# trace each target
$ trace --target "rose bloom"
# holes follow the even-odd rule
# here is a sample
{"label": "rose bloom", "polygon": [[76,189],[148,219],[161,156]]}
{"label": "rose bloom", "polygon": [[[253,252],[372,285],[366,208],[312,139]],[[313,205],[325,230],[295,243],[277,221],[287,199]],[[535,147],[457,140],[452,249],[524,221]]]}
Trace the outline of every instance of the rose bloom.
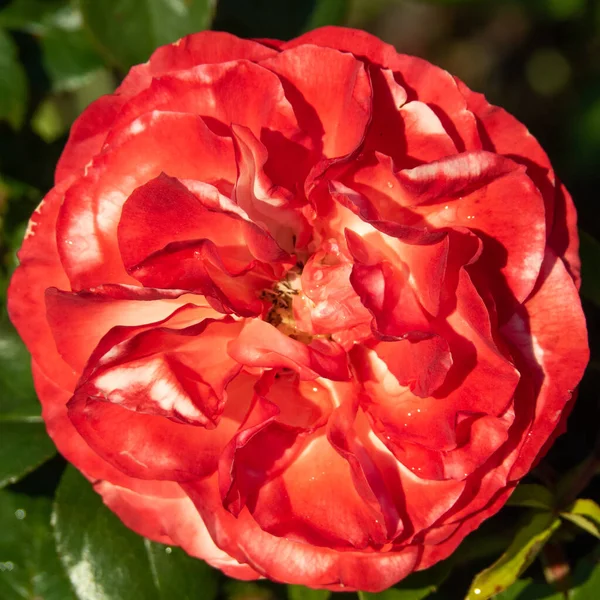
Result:
{"label": "rose bloom", "polygon": [[541,148],[523,125],[444,71],[420,59],[403,55],[365,32],[325,27],[288,42],[243,40],[224,33],[203,32],[158,49],[147,63],[133,68],[115,94],[98,99],[76,120],[56,172],[56,184],[32,217],[10,290],[9,314],[33,355],[33,371],[47,429],[61,453],[93,483],[95,490],[128,527],[153,540],[173,544],[240,579],[265,578],[319,588],[378,591],[448,556],[469,532],[497,511],[560,432],[588,357],[585,323],[578,296],[579,266],[574,206]]}

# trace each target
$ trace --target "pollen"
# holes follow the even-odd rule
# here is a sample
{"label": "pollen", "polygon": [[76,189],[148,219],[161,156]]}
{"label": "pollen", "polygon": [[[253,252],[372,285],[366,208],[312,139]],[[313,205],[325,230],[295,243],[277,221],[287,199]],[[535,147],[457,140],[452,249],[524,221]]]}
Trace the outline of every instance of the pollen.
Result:
{"label": "pollen", "polygon": [[271,305],[265,316],[265,320],[286,335],[294,339],[302,342],[308,344],[312,341],[313,336],[298,329],[294,318],[293,309],[293,299],[301,294],[301,286],[300,282],[301,268],[302,267],[298,266],[288,272],[285,278],[276,283],[272,288],[262,290],[259,297]]}

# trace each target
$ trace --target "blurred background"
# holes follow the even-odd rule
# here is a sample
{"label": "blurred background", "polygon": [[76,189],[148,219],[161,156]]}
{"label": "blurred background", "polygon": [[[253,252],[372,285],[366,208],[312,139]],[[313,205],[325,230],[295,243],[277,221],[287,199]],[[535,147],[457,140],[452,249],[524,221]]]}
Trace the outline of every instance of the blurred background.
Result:
{"label": "blurred background", "polygon": [[[5,316],[5,293],[30,213],[52,185],[54,168],[74,119],[95,97],[112,92],[131,65],[145,61],[155,48],[194,31],[211,28],[247,37],[288,39],[320,25],[341,24],[368,30],[403,52],[420,56],[445,68],[525,123],[547,151],[557,172],[576,200],[582,232],[583,284],[582,295],[590,329],[592,358],[567,430],[526,481],[520,496],[466,540],[451,559],[381,595],[361,594],[361,599],[399,600],[487,598],[489,589],[508,589],[496,596],[505,600],[600,600],[600,507],[592,501],[600,498],[599,474],[600,360],[598,327],[600,311],[600,37],[600,0],[218,0],[0,0],[0,349],[0,488],[0,600],[111,600],[147,598],[255,600],[297,599],[324,600],[329,594],[293,587],[232,581],[175,550],[142,540],[124,529],[75,473],[70,471],[47,438],[31,383],[28,355]],[[54,528],[68,526],[77,543],[57,554],[50,514],[54,512]],[[72,569],[76,557],[87,566],[88,588]],[[154,587],[148,583],[150,563],[157,574]],[[538,515],[547,515],[548,523],[540,529]],[[87,511],[67,519],[71,511]]]}

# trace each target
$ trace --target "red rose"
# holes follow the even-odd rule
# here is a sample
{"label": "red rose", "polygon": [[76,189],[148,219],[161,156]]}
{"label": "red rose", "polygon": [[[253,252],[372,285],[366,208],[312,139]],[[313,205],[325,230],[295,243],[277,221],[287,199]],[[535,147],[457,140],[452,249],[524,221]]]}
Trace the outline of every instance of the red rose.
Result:
{"label": "red rose", "polygon": [[244,41],[223,33],[203,32],[157,50],[148,63],[133,68],[116,93],[95,101],[76,122],[57,169],[55,186],[33,216],[10,291],[10,315],[32,353],[35,380],[48,430],[62,454],[90,479],[108,506],[131,528],[154,540],[177,545],[237,578],[263,577],[315,587],[379,590],[449,555],[468,533],[496,511],[557,435],[588,358],[585,324],[577,293],[579,267],[574,207],[538,144],[523,125],[442,70],[422,60],[403,55],[364,32],[325,27],[287,43]]}

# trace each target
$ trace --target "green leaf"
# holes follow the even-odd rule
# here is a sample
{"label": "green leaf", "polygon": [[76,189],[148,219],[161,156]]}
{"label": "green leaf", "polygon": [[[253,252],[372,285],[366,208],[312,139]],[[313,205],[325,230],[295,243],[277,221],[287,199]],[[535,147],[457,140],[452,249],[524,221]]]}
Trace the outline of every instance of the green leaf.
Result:
{"label": "green leaf", "polygon": [[582,278],[581,295],[588,300],[600,307],[600,274],[598,270],[598,265],[600,265],[600,243],[594,237],[582,230],[579,230],[580,240],[580,252],[582,264],[581,271]]}
{"label": "green leaf", "polygon": [[30,370],[30,356],[14,329],[8,322],[0,323],[0,488],[13,483],[53,456],[56,451],[53,443],[47,435],[40,414],[40,406],[33,387]]}
{"label": "green leaf", "polygon": [[44,497],[33,498],[25,495],[2,491],[0,495],[0,588],[0,597],[7,600],[76,600],[73,590],[58,558],[50,525],[51,500]]}
{"label": "green leaf", "polygon": [[30,124],[33,131],[47,143],[51,143],[65,133],[67,128],[55,97],[48,97],[39,104],[31,120]]}
{"label": "green leaf", "polygon": [[41,422],[39,402],[37,400],[31,373],[29,352],[21,340],[13,326],[5,320],[0,319],[0,421],[28,421]]}
{"label": "green leaf", "polygon": [[78,117],[81,112],[92,102],[101,96],[113,93],[117,84],[114,76],[106,68],[96,72],[92,80],[72,94],[73,104],[72,108],[75,112],[71,115],[73,120]]}
{"label": "green leaf", "polygon": [[0,414],[0,489],[17,481],[53,456],[56,452],[55,446],[47,434],[43,424],[32,422],[5,422]]}
{"label": "green leaf", "polygon": [[36,35],[43,34],[48,28],[57,26],[64,28],[71,23],[77,24],[77,14],[69,0],[12,0],[9,5],[0,11],[0,26],[10,29],[20,30]]}
{"label": "green leaf", "polygon": [[522,579],[517,581],[506,590],[494,596],[494,600],[564,600],[564,596],[549,584],[545,583],[538,583],[531,579]]}
{"label": "green leaf", "polygon": [[47,72],[52,82],[52,86],[55,91],[67,91],[74,90],[91,81],[97,71],[103,68],[103,61],[91,44],[85,32],[81,30],[70,31],[57,28],[50,28],[41,38],[41,45],[43,53],[43,61]]}
{"label": "green leaf", "polygon": [[231,579],[225,582],[223,596],[229,600],[278,600],[272,590],[265,586],[264,584],[251,581],[239,581]]}
{"label": "green leaf", "polygon": [[600,525],[600,507],[597,503],[590,499],[577,499],[567,511],[572,514],[576,514],[584,516],[592,520],[598,525]]}
{"label": "green leaf", "polygon": [[403,590],[395,588],[391,588],[378,593],[358,592],[359,600],[421,600],[425,598],[435,591],[435,588],[422,590]]}
{"label": "green leaf", "polygon": [[600,554],[600,546],[597,546],[592,555],[580,560],[575,569],[573,575],[573,579],[574,585],[570,592],[570,600],[596,600],[598,597],[598,590],[600,590],[600,561],[597,559]]}
{"label": "green leaf", "polygon": [[179,548],[144,540],[149,559],[154,581],[158,591],[158,598],[170,600],[176,599],[181,600],[213,600],[217,594],[217,574],[204,562],[188,555]]}
{"label": "green leaf", "polygon": [[375,19],[387,9],[388,5],[393,4],[396,0],[353,0],[351,3],[350,13],[348,17],[348,24],[353,27],[364,28],[366,23]]}
{"label": "green leaf", "polygon": [[79,0],[85,24],[94,38],[99,48],[108,60],[124,69],[147,60],[154,49],[162,45],[174,42],[185,35],[208,28],[212,22],[215,0],[104,0],[100,3],[96,0]]}
{"label": "green leaf", "polygon": [[316,0],[315,6],[305,27],[305,31],[309,31],[316,28],[328,25],[339,25],[343,23],[347,20],[350,8],[350,4],[349,0]]}
{"label": "green leaf", "polygon": [[542,513],[538,512],[530,515],[525,525],[519,529],[517,535],[504,554],[491,566],[478,574],[473,581],[466,600],[485,600],[510,587],[532,562],[553,533],[560,525],[560,520],[549,513]]}
{"label": "green leaf", "polygon": [[10,29],[15,29],[28,32],[39,38],[43,56],[43,61],[46,71],[52,82],[52,86],[55,91],[68,91],[76,89],[90,80],[98,70],[103,67],[103,62],[87,34],[82,29],[83,22],[81,12],[70,2],[62,0],[48,2],[39,0],[16,0],[0,13],[0,24]]}
{"label": "green leaf", "polygon": [[80,600],[130,600],[135,589],[135,600],[197,600],[213,600],[217,591],[215,573],[205,562],[187,556],[183,551],[151,542],[139,536],[124,526],[120,521],[102,502],[89,483],[72,467],[68,467],[59,486],[56,498],[53,517],[57,546],[64,565]]}
{"label": "green leaf", "polygon": [[327,590],[316,590],[297,585],[288,585],[287,590],[289,600],[327,600],[331,597],[331,592]]}
{"label": "green leaf", "polygon": [[451,559],[452,564],[461,568],[476,560],[487,559],[492,560],[503,552],[510,544],[516,535],[517,529],[514,523],[507,523],[503,519],[496,517],[484,522],[479,528],[467,536],[460,545],[453,553]]}
{"label": "green leaf", "polygon": [[[556,485],[555,495],[557,499],[556,506],[563,510],[566,505],[573,502],[582,490],[586,488],[589,483],[592,479],[600,474],[600,458],[594,451],[570,470],[560,479]],[[592,360],[590,366],[594,365]]]}
{"label": "green leaf", "polygon": [[561,513],[561,516],[569,520],[592,535],[600,539],[600,506],[592,500],[588,499],[578,499],[565,511]]}
{"label": "green leaf", "polygon": [[507,503],[508,506],[514,506],[527,507],[545,510],[552,510],[554,501],[553,495],[548,489],[541,485],[537,484],[521,484],[516,489],[511,496]]}
{"label": "green leaf", "polygon": [[15,128],[19,128],[25,115],[27,98],[27,82],[25,72],[19,61],[16,45],[7,33],[0,29],[0,121],[6,120]]}
{"label": "green leaf", "polygon": [[428,597],[435,592],[448,576],[452,567],[452,561],[448,560],[439,563],[431,568],[410,575],[394,587],[379,593],[360,592],[359,597],[363,600],[421,600]]}

